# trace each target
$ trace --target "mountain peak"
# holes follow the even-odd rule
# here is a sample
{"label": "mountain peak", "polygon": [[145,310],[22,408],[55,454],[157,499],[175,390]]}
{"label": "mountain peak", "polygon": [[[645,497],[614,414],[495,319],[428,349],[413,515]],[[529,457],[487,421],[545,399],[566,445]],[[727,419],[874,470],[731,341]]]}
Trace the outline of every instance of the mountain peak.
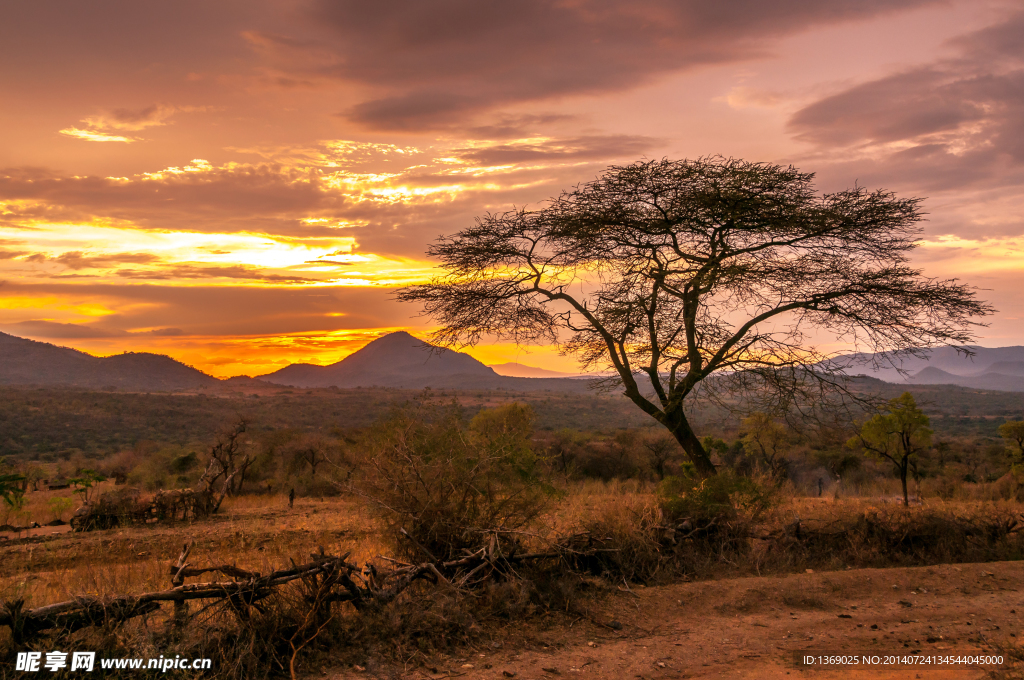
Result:
{"label": "mountain peak", "polygon": [[461,376],[492,379],[498,377],[494,371],[467,354],[436,346],[419,339],[405,331],[396,331],[375,339],[342,360],[328,366],[292,365],[260,378],[269,382],[305,387],[325,387],[329,386],[348,387],[364,386],[413,387],[436,381],[452,380],[452,376]]}

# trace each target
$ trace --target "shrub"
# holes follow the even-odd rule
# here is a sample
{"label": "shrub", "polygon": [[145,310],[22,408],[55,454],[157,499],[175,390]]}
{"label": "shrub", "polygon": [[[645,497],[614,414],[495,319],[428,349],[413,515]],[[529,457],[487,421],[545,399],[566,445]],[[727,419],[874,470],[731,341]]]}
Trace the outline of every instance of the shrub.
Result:
{"label": "shrub", "polygon": [[670,520],[688,519],[704,523],[717,518],[732,518],[741,513],[748,519],[756,521],[778,504],[780,490],[777,484],[763,482],[752,477],[741,476],[729,470],[721,470],[717,475],[704,479],[692,475],[667,477],[658,487],[658,497],[663,511]]}
{"label": "shrub", "polygon": [[538,460],[530,445],[532,411],[515,403],[479,414],[467,428],[457,403],[438,407],[423,399],[396,410],[370,430],[365,443],[365,473],[355,482],[355,490],[371,500],[379,510],[400,553],[420,561],[426,551],[433,559],[446,560],[483,545],[488,533],[497,535],[503,548],[512,550],[517,534],[544,510],[550,489],[539,477]]}
{"label": "shrub", "polygon": [[[578,534],[579,538],[586,537],[587,544],[568,545],[586,557],[577,558],[575,567],[587,570],[596,575],[604,575],[615,581],[624,580],[639,582],[650,582],[673,572],[676,566],[668,562],[670,558],[663,546],[665,530],[661,511],[649,498],[638,494],[624,494],[607,500],[583,524],[584,534]],[[597,551],[589,554],[594,547]],[[667,566],[668,572],[662,573]]]}
{"label": "shrub", "polygon": [[63,521],[63,515],[71,510],[74,506],[74,502],[71,498],[65,497],[52,497],[47,501],[48,508],[55,521]]}

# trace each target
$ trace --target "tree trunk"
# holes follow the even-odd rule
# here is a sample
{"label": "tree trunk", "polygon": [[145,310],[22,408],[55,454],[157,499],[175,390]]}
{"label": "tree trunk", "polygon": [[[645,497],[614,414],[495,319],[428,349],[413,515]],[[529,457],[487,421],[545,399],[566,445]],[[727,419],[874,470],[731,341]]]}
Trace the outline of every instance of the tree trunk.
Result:
{"label": "tree trunk", "polygon": [[666,412],[665,416],[666,420],[665,425],[670,431],[679,443],[693,464],[698,475],[702,478],[710,477],[716,475],[716,469],[700,441],[696,436],[688,422],[681,408],[677,410]]}
{"label": "tree trunk", "polygon": [[909,507],[909,501],[907,481],[908,467],[908,458],[904,457],[900,467],[901,480],[904,502],[904,507]]}

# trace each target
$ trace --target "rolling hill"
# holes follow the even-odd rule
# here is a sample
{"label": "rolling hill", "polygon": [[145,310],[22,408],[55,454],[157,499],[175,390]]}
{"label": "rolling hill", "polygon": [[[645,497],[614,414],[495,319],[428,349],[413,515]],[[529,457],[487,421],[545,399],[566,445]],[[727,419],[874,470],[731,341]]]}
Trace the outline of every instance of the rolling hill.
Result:
{"label": "rolling hill", "polygon": [[580,374],[556,371],[535,367],[514,362],[508,362],[500,364],[487,365],[494,370],[497,374],[510,377],[541,378],[579,378]]}
{"label": "rolling hill", "polygon": [[[395,332],[377,339],[340,361],[331,365],[295,364],[256,378],[261,384],[305,388],[328,387],[378,387],[412,389],[431,387],[436,389],[583,392],[590,390],[589,380],[517,364],[502,364],[492,368],[464,353],[430,345],[405,332]],[[134,353],[98,357],[73,349],[0,333],[0,385],[69,386],[102,390],[110,388],[131,391],[174,391],[221,386],[242,389],[253,379],[245,376],[220,380],[162,354]],[[926,359],[906,358],[902,362],[906,375],[887,365],[873,366],[882,356],[867,354],[848,355],[841,358],[849,375],[860,375],[902,385],[953,385],[973,389],[1024,392],[1024,346],[997,348],[975,347],[973,359],[957,354],[953,348],[932,349]]]}
{"label": "rolling hill", "polygon": [[[836,360],[848,366],[847,372],[852,375],[865,375],[898,384],[926,384],[930,385],[947,384],[978,389],[1024,392],[1024,346],[989,348],[973,346],[974,356],[968,358],[951,347],[928,350],[926,358],[906,357],[894,362],[897,366],[891,366],[884,355],[863,353],[847,355]],[[907,374],[901,374],[897,367],[901,367]]]}
{"label": "rolling hill", "polygon": [[62,385],[98,389],[113,388],[132,391],[164,391],[205,387],[219,384],[219,380],[166,356],[148,353],[128,353],[106,357],[98,357],[76,350],[0,333],[0,384],[53,386]]}

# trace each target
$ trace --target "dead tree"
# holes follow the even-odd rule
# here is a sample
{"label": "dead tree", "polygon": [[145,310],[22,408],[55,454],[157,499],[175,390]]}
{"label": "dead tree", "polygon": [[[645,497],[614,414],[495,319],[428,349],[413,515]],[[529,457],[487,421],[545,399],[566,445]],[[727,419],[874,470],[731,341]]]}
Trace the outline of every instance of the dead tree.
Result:
{"label": "dead tree", "polygon": [[218,511],[226,495],[234,495],[235,490],[234,479],[244,480],[245,473],[254,461],[250,456],[242,453],[241,449],[244,442],[241,438],[245,432],[248,424],[246,419],[240,418],[232,431],[221,437],[211,449],[209,462],[197,485],[199,492],[206,495],[207,515]]}
{"label": "dead tree", "polygon": [[305,436],[292,444],[289,448],[292,469],[297,469],[308,465],[312,476],[316,477],[318,469],[322,464],[332,462],[329,454],[333,445],[322,436],[314,434]]}

